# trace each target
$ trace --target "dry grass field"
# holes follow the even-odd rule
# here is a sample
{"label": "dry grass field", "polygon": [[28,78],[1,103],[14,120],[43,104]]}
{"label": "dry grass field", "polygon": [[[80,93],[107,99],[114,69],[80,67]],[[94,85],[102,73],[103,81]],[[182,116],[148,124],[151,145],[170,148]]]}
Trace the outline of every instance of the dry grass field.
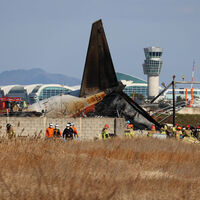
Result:
{"label": "dry grass field", "polygon": [[2,140],[0,144],[0,199],[18,199],[22,200],[26,199],[31,200],[41,199],[50,200],[67,199],[72,200],[93,199],[104,200],[108,199],[131,200],[135,199],[140,200],[147,200],[159,199],[161,200],[200,199],[200,145],[191,144],[187,144],[170,139],[166,140],[161,140],[149,138],[121,139],[116,138],[111,140],[103,141],[84,141],[72,142],[33,140],[23,140],[17,139],[13,141]]}

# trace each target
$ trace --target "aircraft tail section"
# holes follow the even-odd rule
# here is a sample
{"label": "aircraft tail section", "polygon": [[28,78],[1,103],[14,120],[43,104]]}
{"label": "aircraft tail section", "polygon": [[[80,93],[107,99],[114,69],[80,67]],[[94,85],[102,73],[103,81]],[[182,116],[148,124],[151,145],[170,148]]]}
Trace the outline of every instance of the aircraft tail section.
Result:
{"label": "aircraft tail section", "polygon": [[118,86],[118,83],[111,56],[110,53],[108,45],[101,20],[99,20],[93,23],[90,38],[87,54],[86,59],[84,71],[82,81],[80,93],[80,97],[81,97],[97,93],[106,89]]}

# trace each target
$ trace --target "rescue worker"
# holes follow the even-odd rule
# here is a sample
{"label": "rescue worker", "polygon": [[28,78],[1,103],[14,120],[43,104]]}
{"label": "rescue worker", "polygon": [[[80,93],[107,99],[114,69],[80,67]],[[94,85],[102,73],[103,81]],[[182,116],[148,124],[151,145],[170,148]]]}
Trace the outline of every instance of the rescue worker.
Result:
{"label": "rescue worker", "polygon": [[59,125],[57,124],[55,125],[54,134],[54,138],[58,138],[62,137],[61,130],[60,132]]}
{"label": "rescue worker", "polygon": [[190,128],[192,131],[192,136],[196,138],[197,138],[197,129],[199,129],[199,126],[195,127],[197,128],[193,127],[190,127]]}
{"label": "rescue worker", "polygon": [[160,134],[165,135],[166,135],[167,131],[166,133],[167,129],[167,126],[166,125],[162,125],[161,129],[160,130]]}
{"label": "rescue worker", "polygon": [[9,122],[6,126],[7,132],[6,132],[9,140],[10,139],[17,137],[16,136],[16,134],[13,127]]}
{"label": "rescue worker", "polygon": [[190,128],[190,125],[188,125],[186,126],[185,135],[187,137],[192,137],[192,132]]}
{"label": "rescue worker", "polygon": [[102,130],[102,139],[106,140],[104,139],[109,138],[109,133],[108,128],[109,130],[109,125],[107,124],[105,124],[104,128]]}
{"label": "rescue worker", "polygon": [[130,138],[135,136],[135,134],[133,130],[133,125],[129,123],[128,125],[127,123],[127,126],[124,132],[124,135],[125,137],[129,137]]}
{"label": "rescue worker", "polygon": [[54,124],[50,123],[48,128],[46,130],[46,136],[45,134],[46,138],[53,138],[54,136],[54,130],[53,125]]}
{"label": "rescue worker", "polygon": [[182,133],[181,129],[182,129],[179,125],[177,128],[176,135],[176,139],[180,140],[181,138],[182,140]]}
{"label": "rescue worker", "polygon": [[70,124],[69,122],[66,126],[66,127],[63,132],[63,139],[66,140],[73,140],[73,130],[70,126]]}
{"label": "rescue worker", "polygon": [[71,127],[73,131],[74,138],[79,138],[79,137],[76,127],[75,128],[73,121],[71,124]]}
{"label": "rescue worker", "polygon": [[186,137],[187,136],[186,132],[186,128],[184,127],[182,127],[182,138]]}
{"label": "rescue worker", "polygon": [[152,137],[155,132],[156,134],[156,130],[155,125],[152,125],[151,129],[148,133],[147,135],[148,137]]}

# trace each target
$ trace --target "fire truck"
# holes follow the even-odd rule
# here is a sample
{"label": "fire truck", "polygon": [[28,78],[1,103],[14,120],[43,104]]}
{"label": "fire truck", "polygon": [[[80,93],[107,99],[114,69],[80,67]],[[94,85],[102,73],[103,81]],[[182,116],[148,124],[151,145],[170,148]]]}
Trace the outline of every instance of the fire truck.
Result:
{"label": "fire truck", "polygon": [[4,96],[0,98],[0,114],[6,114],[16,112],[20,112],[22,111],[23,105],[24,100],[23,100],[19,97],[8,97]]}

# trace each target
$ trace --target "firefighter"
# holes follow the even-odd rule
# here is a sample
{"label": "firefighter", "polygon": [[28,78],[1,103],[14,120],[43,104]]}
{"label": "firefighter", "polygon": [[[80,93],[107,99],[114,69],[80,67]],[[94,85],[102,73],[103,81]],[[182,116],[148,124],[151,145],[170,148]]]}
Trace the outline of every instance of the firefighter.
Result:
{"label": "firefighter", "polygon": [[71,126],[69,122],[66,126],[66,127],[63,132],[63,139],[66,140],[73,140],[73,129],[69,126]]}
{"label": "firefighter", "polygon": [[45,134],[46,138],[53,138],[54,136],[54,130],[53,125],[54,124],[50,123],[48,128],[46,130],[46,136]]}
{"label": "firefighter", "polygon": [[73,131],[74,138],[79,138],[79,137],[76,127],[75,128],[73,121],[71,124],[71,129],[72,127]]}
{"label": "firefighter", "polygon": [[148,137],[152,137],[155,132],[156,134],[156,130],[155,125],[152,125],[151,129],[148,133],[147,135]]}
{"label": "firefighter", "polygon": [[162,125],[161,129],[160,130],[160,134],[165,135],[167,134],[167,125]]}
{"label": "firefighter", "polygon": [[192,132],[190,128],[190,125],[188,125],[186,126],[185,135],[187,137],[192,137]]}
{"label": "firefighter", "polygon": [[135,136],[135,134],[133,130],[133,124],[129,124],[131,123],[127,124],[127,126],[124,132],[124,136],[127,137],[129,137],[130,138]]}
{"label": "firefighter", "polygon": [[57,124],[55,125],[54,134],[54,138],[58,138],[62,137],[61,130],[60,132],[59,125]]}
{"label": "firefighter", "polygon": [[11,139],[16,137],[16,134],[13,127],[9,122],[6,126],[8,139]]}
{"label": "firefighter", "polygon": [[182,127],[182,138],[186,137],[187,136],[186,132],[186,128],[184,127]]}
{"label": "firefighter", "polygon": [[109,133],[108,128],[109,130],[109,125],[107,124],[105,124],[104,128],[102,130],[102,139],[106,140],[104,139],[109,138]]}
{"label": "firefighter", "polygon": [[176,133],[176,138],[179,139],[177,140],[182,139],[182,133],[181,129],[183,129],[179,126],[178,125]]}

